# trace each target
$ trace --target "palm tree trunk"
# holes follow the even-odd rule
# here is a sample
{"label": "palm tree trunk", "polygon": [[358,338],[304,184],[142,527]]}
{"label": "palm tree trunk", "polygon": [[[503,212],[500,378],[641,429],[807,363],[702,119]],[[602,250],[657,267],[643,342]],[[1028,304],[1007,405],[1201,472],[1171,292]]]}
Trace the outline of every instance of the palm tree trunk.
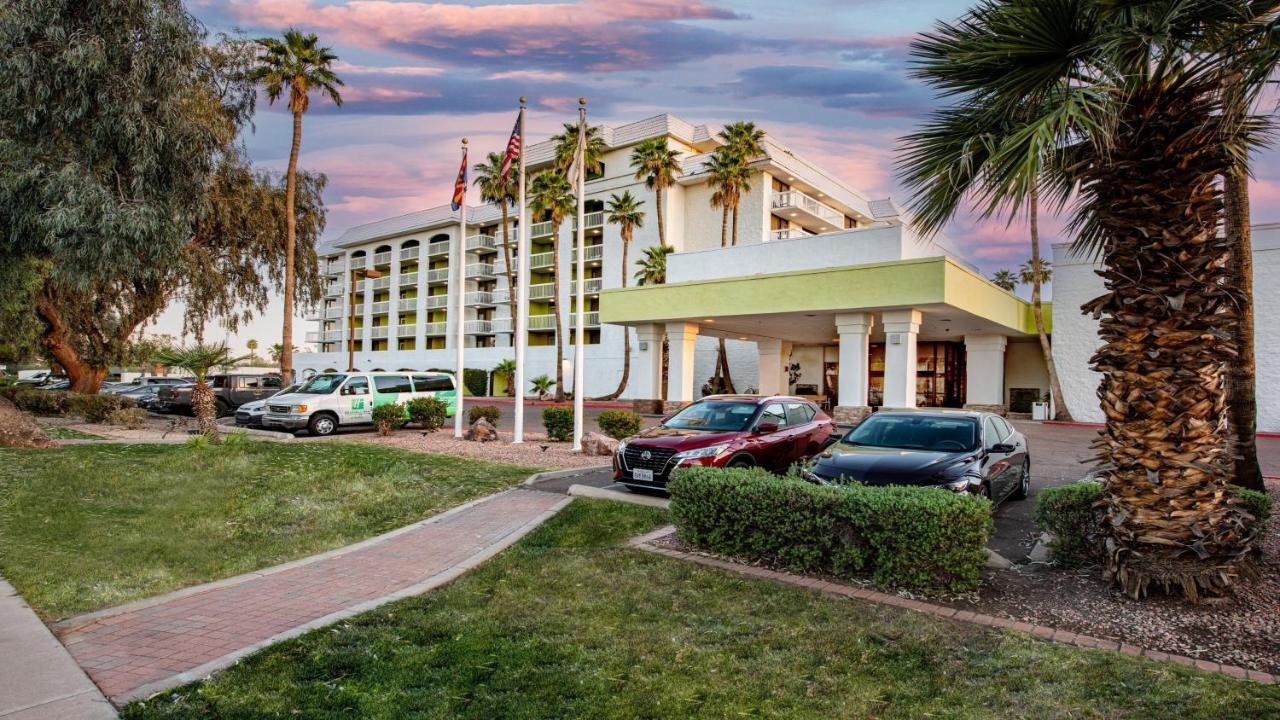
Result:
{"label": "palm tree trunk", "polygon": [[509,239],[509,225],[508,206],[504,200],[501,207],[501,214],[505,271],[508,284],[508,302],[510,310],[510,319],[514,344],[514,334],[516,329],[517,307],[517,291],[512,263],[512,256]]}
{"label": "palm tree trunk", "polygon": [[[621,396],[629,383],[630,361],[629,327],[624,326],[624,343],[623,366],[622,374],[617,388],[611,393],[596,399],[603,400],[613,400]],[[621,276],[621,287],[626,288],[628,284],[627,269],[629,244],[631,240],[630,231],[624,227],[622,233]]]}
{"label": "palm tree trunk", "polygon": [[727,205],[722,208],[721,244],[721,248],[727,246],[728,236],[728,231],[729,209]]}
{"label": "palm tree trunk", "polygon": [[1256,377],[1254,342],[1254,326],[1251,237],[1247,168],[1237,163],[1223,175],[1226,238],[1231,248],[1231,270],[1240,298],[1240,311],[1233,331],[1237,354],[1230,364],[1227,386],[1228,400],[1228,428],[1235,455],[1233,483],[1265,493],[1265,485],[1257,456],[1256,435],[1257,406],[1255,393]]}
{"label": "palm tree trunk", "polygon": [[200,379],[192,389],[192,407],[197,420],[197,425],[201,434],[213,438],[217,437],[216,420],[216,409],[213,393],[204,379]]}
{"label": "palm tree trunk", "polygon": [[1070,422],[1072,418],[1065,402],[1056,368],[1048,335],[1045,328],[1041,296],[1042,286],[1040,246],[1038,227],[1038,188],[1034,183],[1030,191],[1029,206],[1031,249],[1031,263],[1034,276],[1032,286],[1032,302],[1034,317],[1041,349],[1045,360],[1054,409],[1054,420]]}
{"label": "palm tree trunk", "polygon": [[732,247],[738,245],[738,213],[737,200],[735,199],[732,209],[732,220],[731,243]]}
{"label": "palm tree trunk", "polygon": [[286,232],[284,296],[281,364],[281,373],[286,382],[293,382],[292,354],[292,339],[294,304],[296,224],[295,208],[296,174],[302,129],[302,112],[293,112],[293,135],[286,179]]}
{"label": "palm tree trunk", "polygon": [[729,363],[727,357],[726,340],[720,337],[719,342],[718,355],[717,362],[722,366],[721,375],[723,388],[725,393],[732,393],[736,392],[731,376]]}
{"label": "palm tree trunk", "polygon": [[553,241],[553,297],[555,298],[554,313],[556,348],[556,360],[555,375],[556,379],[555,392],[555,400],[562,403],[565,399],[563,369],[563,331],[561,315],[564,309],[561,304],[559,291],[561,284],[560,259],[559,224],[554,228]]}
{"label": "palm tree trunk", "polygon": [[663,208],[663,194],[661,186],[657,186],[655,189],[656,216],[660,245],[666,246],[665,224]]}

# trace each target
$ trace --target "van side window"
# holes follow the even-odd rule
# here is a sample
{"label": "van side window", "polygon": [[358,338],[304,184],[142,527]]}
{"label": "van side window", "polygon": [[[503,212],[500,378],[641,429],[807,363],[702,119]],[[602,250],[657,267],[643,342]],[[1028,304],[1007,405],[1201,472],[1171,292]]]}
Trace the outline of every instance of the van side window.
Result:
{"label": "van side window", "polygon": [[380,393],[409,393],[413,391],[408,376],[398,375],[378,375],[373,378],[376,389]]}
{"label": "van side window", "polygon": [[343,387],[341,391],[341,395],[367,395],[369,391],[367,379],[363,377],[356,377],[350,379]]}
{"label": "van side window", "polygon": [[416,392],[441,391],[450,391],[454,389],[453,384],[450,378],[446,376],[434,375],[413,375],[414,388]]}

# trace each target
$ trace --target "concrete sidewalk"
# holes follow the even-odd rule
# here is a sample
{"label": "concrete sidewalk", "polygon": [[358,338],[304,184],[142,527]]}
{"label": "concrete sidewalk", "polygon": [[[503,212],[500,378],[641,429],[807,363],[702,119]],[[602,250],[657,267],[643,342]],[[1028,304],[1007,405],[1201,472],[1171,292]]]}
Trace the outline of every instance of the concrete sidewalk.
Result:
{"label": "concrete sidewalk", "polygon": [[0,578],[0,720],[92,720],[116,718],[114,710],[94,684],[39,618],[26,604],[9,583]]}

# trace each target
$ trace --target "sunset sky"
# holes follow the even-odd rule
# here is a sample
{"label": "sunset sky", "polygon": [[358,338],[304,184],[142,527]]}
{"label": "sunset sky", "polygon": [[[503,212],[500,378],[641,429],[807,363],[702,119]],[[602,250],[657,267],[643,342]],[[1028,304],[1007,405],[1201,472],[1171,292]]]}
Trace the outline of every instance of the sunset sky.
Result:
{"label": "sunset sky", "polygon": [[[337,70],[346,82],[343,108],[315,99],[305,121],[300,166],[327,175],[328,238],[352,225],[448,202],[461,136],[469,136],[476,155],[503,148],[520,94],[530,98],[529,137],[541,141],[573,117],[578,96],[587,96],[592,123],[618,124],[666,111],[711,126],[748,119],[871,197],[891,196],[904,205],[908,197],[893,177],[896,139],[916,125],[933,104],[930,92],[905,74],[911,37],[963,13],[969,2],[877,0],[719,3],[696,0],[582,0],[577,2],[467,3],[372,0],[194,0],[188,7],[214,33],[239,29],[250,36],[277,35],[290,26],[319,34],[342,60]],[[1025,224],[963,217],[946,231],[967,258],[987,271],[1020,265],[1028,256]],[[255,162],[282,170],[288,154],[290,123],[285,110],[262,103],[246,144]],[[1280,154],[1272,152],[1255,160],[1254,222],[1280,221]],[[280,317],[262,317],[231,338],[239,348],[251,336],[265,347],[280,340]],[[1059,223],[1050,220],[1044,229],[1046,242],[1063,241]],[[155,330],[176,333],[181,327],[171,310]],[[308,323],[294,323],[299,346]]]}

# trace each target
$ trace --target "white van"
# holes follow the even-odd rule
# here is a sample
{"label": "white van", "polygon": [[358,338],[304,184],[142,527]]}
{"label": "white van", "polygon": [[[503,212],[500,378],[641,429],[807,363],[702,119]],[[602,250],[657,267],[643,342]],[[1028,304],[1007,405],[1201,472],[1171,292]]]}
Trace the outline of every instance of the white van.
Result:
{"label": "white van", "polygon": [[451,374],[435,372],[412,372],[330,373],[315,375],[293,393],[268,399],[262,421],[263,427],[296,430],[306,429],[313,435],[325,436],[333,434],[339,426],[371,424],[373,407],[386,404],[405,403],[418,397],[436,397],[447,403],[449,416],[453,415],[457,406],[457,391],[454,378]]}

